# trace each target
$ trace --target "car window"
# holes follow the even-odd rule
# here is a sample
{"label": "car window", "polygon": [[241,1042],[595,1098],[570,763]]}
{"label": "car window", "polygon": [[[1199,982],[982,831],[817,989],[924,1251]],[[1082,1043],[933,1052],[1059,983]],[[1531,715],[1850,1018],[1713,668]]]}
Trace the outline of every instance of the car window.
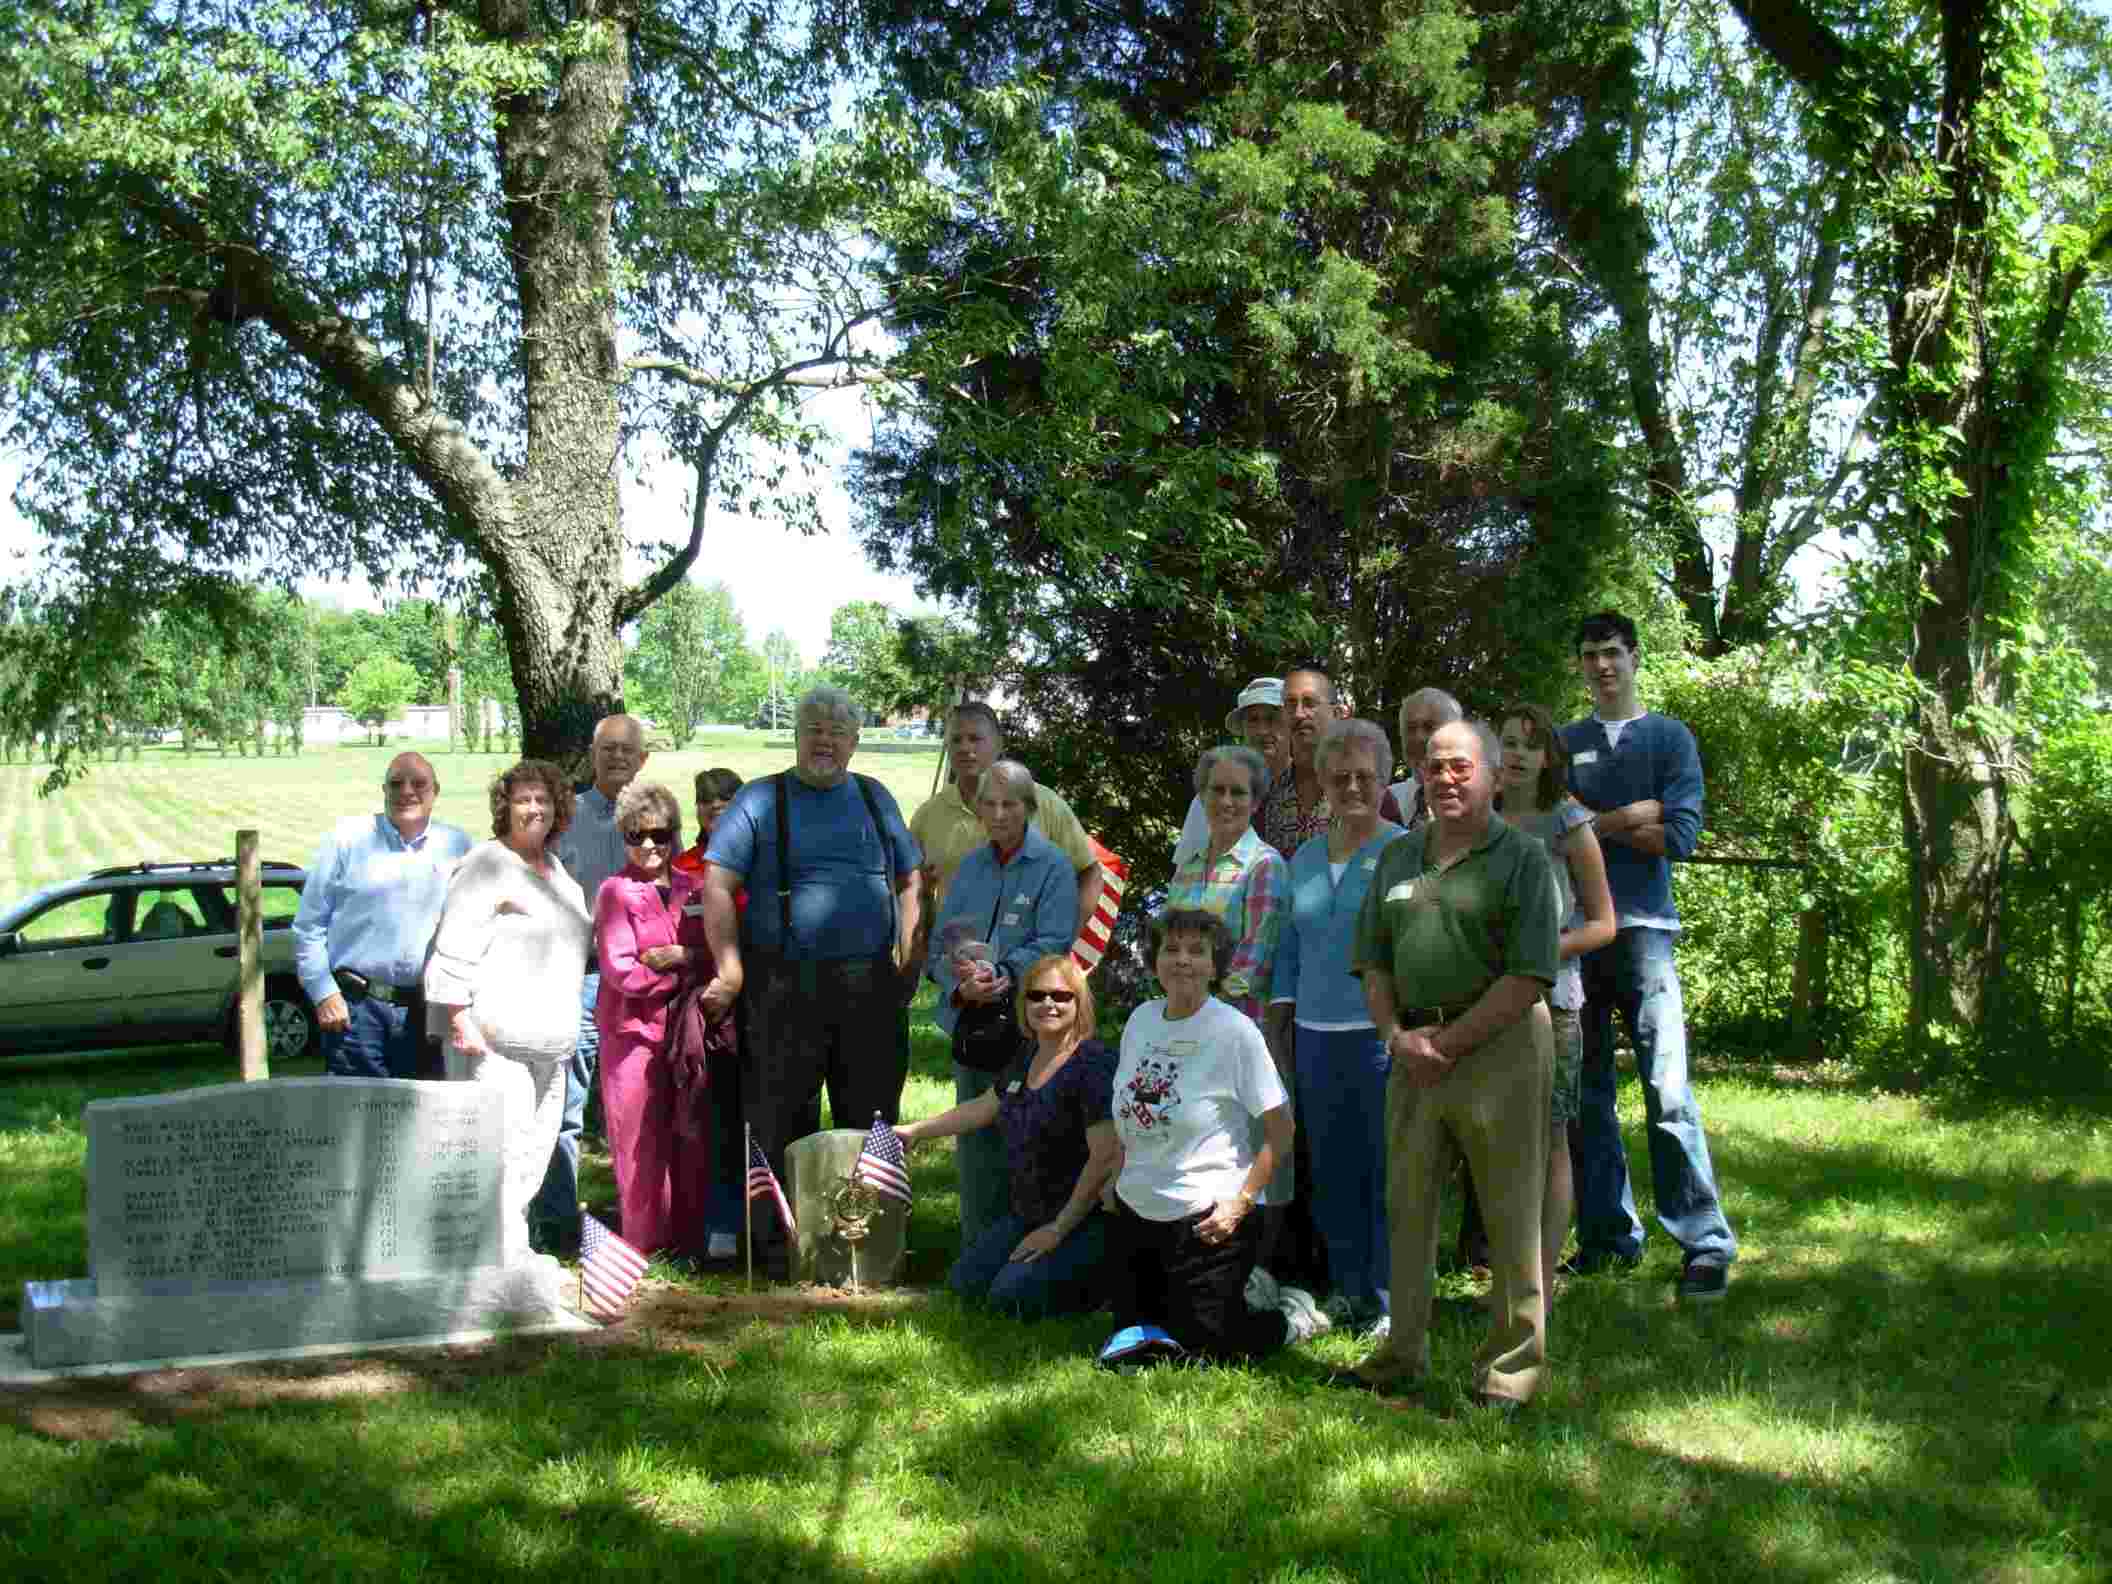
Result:
{"label": "car window", "polygon": [[[261,903],[263,926],[266,930],[288,928],[293,922],[300,906],[301,894],[299,888],[290,885],[266,883],[261,889]],[[228,922],[224,927],[232,930],[239,917],[238,888],[231,885],[217,887],[219,898],[225,905]]]}
{"label": "car window", "polygon": [[199,902],[188,887],[141,888],[135,895],[131,936],[133,940],[176,939],[210,932]]}
{"label": "car window", "polygon": [[68,898],[41,912],[18,927],[17,937],[22,950],[56,949],[109,943],[115,938],[112,917],[116,898],[107,892]]}

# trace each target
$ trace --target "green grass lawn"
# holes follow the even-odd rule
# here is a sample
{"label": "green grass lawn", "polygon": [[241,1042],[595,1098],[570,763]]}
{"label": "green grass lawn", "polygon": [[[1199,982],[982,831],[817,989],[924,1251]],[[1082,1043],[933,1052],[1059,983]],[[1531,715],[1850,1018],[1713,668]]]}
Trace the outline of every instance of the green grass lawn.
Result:
{"label": "green grass lawn", "polygon": [[[1675,1260],[1659,1235],[1641,1272],[1573,1283],[1553,1311],[1551,1389],[1523,1420],[1495,1422],[1463,1401],[1480,1315],[1448,1299],[1436,1329],[1438,1383],[1419,1399],[1383,1404],[1323,1384],[1359,1347],[1333,1336],[1258,1366],[1113,1379],[1090,1367],[1105,1317],[1026,1326],[968,1310],[934,1291],[956,1241],[951,1151],[932,1145],[914,1155],[911,1291],[853,1300],[657,1270],[632,1317],[599,1335],[301,1365],[248,1366],[0,1393],[0,1577],[10,1580],[597,1579],[1134,1581],[1693,1580],[1703,1584],[2112,1578],[2112,1367],[2103,1335],[2112,1280],[2112,1128],[2093,1115],[1947,1110],[1916,1100],[1729,1073],[1701,1087],[1727,1208],[1744,1244],[1726,1303],[1697,1313],[1670,1302]],[[80,1107],[91,1099],[230,1079],[226,1058],[203,1048],[0,1068],[0,1326],[23,1280],[85,1273]],[[298,761],[99,769],[48,828],[76,845],[60,873],[134,853],[91,844],[127,827],[169,832],[161,855],[227,850],[211,833],[252,818],[295,856],[336,807],[377,782],[382,757],[340,750]],[[943,1042],[920,1014],[907,1112],[927,1115],[951,1101]],[[441,760],[456,818],[491,764]],[[50,817],[12,795],[4,806],[21,871],[24,824]],[[651,767],[666,775],[736,758],[707,748]],[[587,1200],[610,1202],[606,1162],[589,1157]],[[300,767],[349,763],[342,789]]]}
{"label": "green grass lawn", "polygon": [[[0,764],[0,902],[103,866],[147,860],[194,860],[232,855],[237,829],[257,828],[264,858],[307,864],[322,834],[342,815],[381,808],[380,784],[389,758],[409,745],[433,760],[443,789],[435,815],[481,837],[489,833],[488,783],[515,755],[450,754],[431,743],[385,747],[349,746],[314,747],[299,755],[246,758],[183,754],[172,748],[151,748],[139,762],[92,765],[86,779],[47,799],[35,793],[48,765]],[[697,738],[684,751],[653,754],[644,774],[675,789],[685,811],[685,832],[691,836],[692,780],[701,769],[724,766],[748,779],[786,768],[793,761],[790,734],[734,731]],[[906,818],[930,794],[939,754],[935,742],[898,742],[873,727],[863,740],[853,768],[879,780],[895,794]]]}

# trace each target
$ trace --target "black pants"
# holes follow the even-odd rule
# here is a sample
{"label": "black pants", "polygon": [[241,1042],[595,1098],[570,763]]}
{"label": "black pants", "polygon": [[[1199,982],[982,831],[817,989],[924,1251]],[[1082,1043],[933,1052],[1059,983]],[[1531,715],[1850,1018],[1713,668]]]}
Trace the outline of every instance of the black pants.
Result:
{"label": "black pants", "polygon": [[1149,1221],[1139,1216],[1118,1198],[1107,1227],[1106,1283],[1116,1331],[1132,1325],[1156,1324],[1194,1355],[1229,1361],[1256,1358],[1280,1349],[1288,1339],[1289,1324],[1279,1311],[1252,1311],[1245,1305],[1244,1288],[1255,1263],[1260,1235],[1260,1216],[1250,1211],[1231,1238],[1217,1245],[1203,1242],[1196,1230],[1209,1211],[1166,1222]]}
{"label": "black pants", "polygon": [[[891,955],[826,961],[788,960],[768,951],[744,950],[742,1106],[745,1120],[782,1184],[785,1180],[784,1147],[820,1128],[820,1098],[825,1085],[835,1127],[866,1130],[876,1113],[890,1123],[897,1121],[908,1062],[907,1020]],[[753,1221],[758,1252],[783,1249],[783,1231],[774,1215],[757,1215]]]}

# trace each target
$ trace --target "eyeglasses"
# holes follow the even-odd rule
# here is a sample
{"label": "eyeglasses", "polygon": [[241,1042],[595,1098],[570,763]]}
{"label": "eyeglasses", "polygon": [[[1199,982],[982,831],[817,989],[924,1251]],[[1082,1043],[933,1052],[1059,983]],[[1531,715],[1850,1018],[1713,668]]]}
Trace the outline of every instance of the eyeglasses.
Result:
{"label": "eyeglasses", "polygon": [[384,785],[389,791],[402,791],[406,790],[424,792],[432,789],[434,783],[429,780],[398,777],[386,778]]}
{"label": "eyeglasses", "polygon": [[1439,777],[1452,781],[1463,781],[1471,779],[1477,767],[1476,761],[1468,757],[1427,758],[1424,762],[1424,773],[1426,777]]}
{"label": "eyeglasses", "polygon": [[632,846],[644,846],[649,844],[662,847],[670,847],[674,845],[676,833],[672,827],[663,826],[636,830],[627,830],[623,833],[625,844]]}
{"label": "eyeglasses", "polygon": [[1076,999],[1075,991],[1063,990],[1031,989],[1024,992],[1024,1000],[1030,1004],[1049,1002],[1062,1006],[1072,1004]]}

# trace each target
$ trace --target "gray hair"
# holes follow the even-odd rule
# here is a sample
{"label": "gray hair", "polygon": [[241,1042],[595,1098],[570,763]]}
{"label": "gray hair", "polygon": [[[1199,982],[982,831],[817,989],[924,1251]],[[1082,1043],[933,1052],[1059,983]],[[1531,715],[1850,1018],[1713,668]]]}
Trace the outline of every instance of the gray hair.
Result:
{"label": "gray hair", "polygon": [[1375,768],[1382,779],[1389,773],[1393,762],[1391,744],[1383,728],[1371,721],[1354,718],[1343,718],[1330,723],[1321,734],[1315,747],[1315,769],[1324,777],[1333,758],[1351,746],[1361,744],[1371,751]]}
{"label": "gray hair", "polygon": [[1456,697],[1436,686],[1425,686],[1414,691],[1405,698],[1399,708],[1398,714],[1404,718],[1410,708],[1420,702],[1430,702],[1436,704],[1444,717],[1442,725],[1460,721],[1464,715],[1463,707]]}
{"label": "gray hair", "polygon": [[827,684],[821,684],[808,689],[798,700],[795,715],[796,721],[824,718],[858,729],[862,727],[863,715],[847,689]]}
{"label": "gray hair", "polygon": [[1038,809],[1036,783],[1029,769],[1018,760],[1000,759],[992,763],[977,780],[976,800],[1008,791],[1016,795],[1030,813]]}
{"label": "gray hair", "polygon": [[1487,721],[1477,718],[1458,722],[1448,722],[1441,730],[1455,724],[1462,724],[1473,732],[1479,743],[1482,765],[1493,773],[1501,769],[1502,759],[1499,734]]}
{"label": "gray hair", "polygon": [[1257,802],[1266,795],[1270,782],[1270,774],[1265,760],[1259,753],[1243,744],[1223,744],[1206,749],[1200,757],[1195,770],[1194,785],[1197,796],[1201,795],[1215,766],[1222,761],[1229,761],[1245,768],[1249,773],[1253,796]]}
{"label": "gray hair", "polygon": [[614,803],[614,822],[620,834],[641,817],[657,817],[675,831],[675,848],[680,851],[682,828],[680,805],[674,793],[664,785],[633,780],[620,791]]}

